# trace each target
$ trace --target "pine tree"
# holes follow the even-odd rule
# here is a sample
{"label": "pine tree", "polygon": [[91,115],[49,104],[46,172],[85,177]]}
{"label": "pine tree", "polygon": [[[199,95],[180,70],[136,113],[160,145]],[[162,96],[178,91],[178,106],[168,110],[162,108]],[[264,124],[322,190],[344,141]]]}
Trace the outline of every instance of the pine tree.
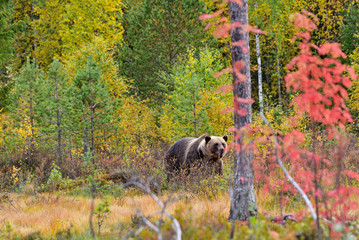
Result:
{"label": "pine tree", "polygon": [[84,68],[79,70],[75,79],[76,93],[81,101],[81,106],[80,110],[82,113],[82,120],[81,124],[83,131],[84,152],[85,156],[90,152],[94,153],[96,145],[96,138],[104,125],[110,122],[113,116],[113,112],[117,102],[110,97],[110,93],[107,89],[107,85],[102,81],[101,74],[101,68],[90,56]]}
{"label": "pine tree", "polygon": [[76,124],[78,117],[73,109],[80,104],[75,95],[74,87],[66,77],[63,66],[57,58],[50,64],[47,78],[44,78],[39,87],[39,102],[36,110],[39,115],[41,115],[38,120],[40,127],[41,125],[42,139],[44,145],[56,145],[57,158],[60,163],[63,159],[64,151],[64,142],[65,138],[70,138],[71,133],[78,131]]}
{"label": "pine tree", "polygon": [[19,127],[25,128],[23,130],[25,137],[25,149],[24,149],[27,153],[27,162],[29,166],[33,166],[31,165],[34,164],[34,154],[37,146],[38,126],[36,120],[38,116],[36,111],[34,111],[38,103],[38,95],[39,83],[43,77],[43,75],[39,68],[36,66],[34,62],[31,63],[29,58],[27,58],[26,66],[25,64],[20,72],[20,74],[15,80],[13,90],[11,97],[12,106],[10,108],[11,115],[14,122]]}

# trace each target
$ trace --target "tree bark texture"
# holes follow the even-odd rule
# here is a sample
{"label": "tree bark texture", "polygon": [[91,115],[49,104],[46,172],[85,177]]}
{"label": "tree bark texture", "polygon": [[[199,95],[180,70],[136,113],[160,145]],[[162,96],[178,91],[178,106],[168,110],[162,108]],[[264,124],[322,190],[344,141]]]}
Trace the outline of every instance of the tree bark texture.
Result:
{"label": "tree bark texture", "polygon": [[[242,0],[242,6],[232,1],[230,5],[231,23],[239,23],[242,25],[233,29],[231,33],[231,39],[232,43],[238,42],[246,44],[239,44],[242,46],[231,46],[232,58],[232,65],[234,70],[233,79],[233,87],[234,101],[239,101],[236,99],[251,99],[250,59],[249,50],[249,34],[240,26],[244,26],[248,25],[248,0]],[[257,213],[257,208],[256,199],[253,186],[253,169],[252,165],[253,153],[252,149],[244,145],[242,135],[236,138],[235,143],[240,147],[240,151],[235,150],[234,163],[234,179],[229,220],[239,220],[244,221],[248,219],[250,215]],[[235,109],[234,118],[234,126],[238,130],[247,125],[251,124],[252,110],[251,104],[238,102],[238,109]],[[240,73],[241,76],[246,76],[245,81],[239,79],[239,75],[235,73],[237,64],[242,62],[244,63],[241,69],[237,69]],[[245,108],[247,114],[240,114],[237,111]]]}

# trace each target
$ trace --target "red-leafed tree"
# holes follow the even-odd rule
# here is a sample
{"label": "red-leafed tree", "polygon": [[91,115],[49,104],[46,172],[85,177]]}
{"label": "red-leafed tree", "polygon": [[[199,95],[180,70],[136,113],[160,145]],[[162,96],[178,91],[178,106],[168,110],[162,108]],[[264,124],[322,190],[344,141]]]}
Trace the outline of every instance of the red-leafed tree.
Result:
{"label": "red-leafed tree", "polygon": [[[298,32],[292,41],[299,41],[300,53],[290,61],[287,67],[291,71],[285,78],[287,91],[295,92],[292,104],[296,111],[296,116],[290,119],[293,130],[281,137],[276,133],[264,134],[259,140],[261,145],[274,135],[275,145],[274,157],[258,158],[256,164],[256,177],[258,181],[266,181],[264,188],[274,192],[280,191],[287,195],[300,193],[306,202],[317,224],[318,232],[318,238],[321,239],[320,216],[329,219],[336,219],[329,224],[330,228],[339,222],[343,227],[348,217],[348,213],[357,207],[353,195],[359,193],[359,189],[349,185],[345,186],[342,182],[343,177],[359,180],[359,175],[355,172],[344,169],[343,160],[343,148],[345,125],[353,121],[345,104],[348,95],[347,90],[351,84],[350,77],[356,80],[356,75],[352,68],[342,64],[341,60],[346,58],[338,43],[325,43],[320,46],[315,45],[311,40],[311,32],[317,28],[313,20],[316,16],[304,10],[302,14],[297,13],[291,17]],[[311,127],[310,151],[305,136],[299,129],[298,119],[304,116],[310,121],[306,126]],[[279,171],[275,171],[273,167],[279,165],[283,170],[285,176]],[[331,151],[325,150],[329,147],[327,139],[331,140]],[[318,142],[316,135],[320,134],[322,141]],[[315,202],[315,213],[310,203]],[[290,184],[297,184],[298,188],[293,188]],[[270,123],[263,117],[268,125]],[[288,166],[288,171],[283,167]],[[344,227],[342,233],[346,231]]]}

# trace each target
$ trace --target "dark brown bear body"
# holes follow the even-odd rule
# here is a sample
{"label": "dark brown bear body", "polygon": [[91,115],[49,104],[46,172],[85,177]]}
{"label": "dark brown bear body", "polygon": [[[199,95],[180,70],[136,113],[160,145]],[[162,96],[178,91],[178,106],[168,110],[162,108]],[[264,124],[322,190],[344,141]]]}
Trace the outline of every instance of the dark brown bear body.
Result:
{"label": "dark brown bear body", "polygon": [[167,152],[165,158],[166,169],[167,175],[167,180],[169,181],[175,176],[181,173],[188,175],[193,168],[200,169],[201,172],[205,171],[213,173],[223,175],[223,165],[222,158],[225,152],[227,145],[228,136],[220,137],[207,135],[203,135],[199,138],[189,137],[178,140],[175,144],[173,144]]}

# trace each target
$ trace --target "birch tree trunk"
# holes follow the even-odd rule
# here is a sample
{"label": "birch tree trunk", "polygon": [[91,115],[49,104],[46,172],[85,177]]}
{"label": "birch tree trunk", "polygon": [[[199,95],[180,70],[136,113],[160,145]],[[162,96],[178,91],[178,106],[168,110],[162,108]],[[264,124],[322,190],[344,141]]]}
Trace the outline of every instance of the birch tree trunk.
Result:
{"label": "birch tree trunk", "polygon": [[[239,138],[235,136],[235,144],[240,147],[240,151],[236,150],[234,158],[234,177],[233,190],[231,198],[231,205],[229,219],[233,221],[238,220],[244,221],[247,220],[250,214],[256,214],[258,210],[257,209],[256,199],[253,186],[253,169],[252,165],[253,153],[252,149],[244,146],[242,134]],[[250,103],[239,102],[238,99],[251,99],[250,59],[249,52],[249,37],[248,32],[244,31],[243,27],[237,27],[231,31],[231,41],[232,43],[240,41],[246,43],[241,46],[231,46],[232,58],[232,65],[234,70],[233,79],[233,87],[234,101],[238,101],[238,109],[235,109],[234,118],[234,124],[236,129],[240,129],[249,124],[251,124],[252,110]],[[248,0],[242,0],[242,5],[239,5],[233,1],[230,4],[231,23],[238,22],[243,25],[248,25]],[[239,110],[245,110],[248,114],[239,114]],[[244,76],[246,77],[244,81],[240,79],[238,75]],[[237,65],[242,65],[239,63],[243,63],[240,70]],[[235,71],[240,71],[240,74],[236,74]]]}
{"label": "birch tree trunk", "polygon": [[262,67],[260,51],[259,37],[258,32],[255,36],[256,40],[256,50],[258,69],[258,95],[259,99],[260,113],[264,114],[263,94],[262,83]]}
{"label": "birch tree trunk", "polygon": [[[262,82],[262,64],[261,60],[260,49],[259,35],[257,32],[255,36],[256,42],[256,53],[258,68],[258,95],[259,99],[260,113],[263,114],[264,114],[263,94]],[[255,3],[255,9],[257,9],[257,3]],[[258,24],[257,22],[256,24]]]}

